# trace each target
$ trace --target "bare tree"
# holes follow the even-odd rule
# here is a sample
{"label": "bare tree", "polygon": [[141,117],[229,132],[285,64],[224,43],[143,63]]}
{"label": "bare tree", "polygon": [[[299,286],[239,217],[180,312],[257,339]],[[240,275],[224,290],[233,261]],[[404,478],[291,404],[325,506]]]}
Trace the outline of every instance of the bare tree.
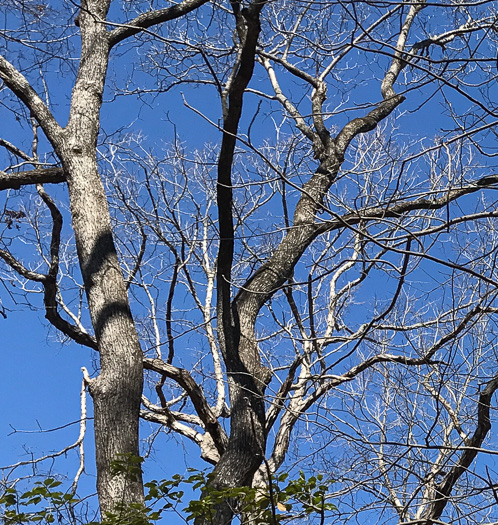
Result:
{"label": "bare tree", "polygon": [[[100,352],[99,376],[84,375],[94,402],[99,501],[103,513],[122,503],[143,502],[142,480],[114,474],[109,466],[123,455],[139,456],[138,416],[198,444],[201,457],[214,466],[210,487],[264,486],[272,474],[297,464],[328,473],[336,481],[331,496],[339,508],[335,521],[374,519],[383,524],[490,523],[497,521],[495,467],[485,459],[496,453],[490,440],[497,376],[495,341],[496,288],[495,175],[497,107],[495,103],[497,18],[493,3],[307,2],[206,3],[187,1],[164,8],[134,13],[130,4],[108,18],[109,3],[83,3],[72,35],[66,27],[49,41],[37,41],[30,24],[15,16],[19,28],[4,35],[11,43],[0,60],[4,97],[16,97],[11,109],[33,141],[29,153],[6,138],[0,142],[11,157],[0,177],[0,188],[14,190],[34,184],[48,213],[5,204],[1,256],[29,301],[34,281],[43,293],[47,318],[63,335]],[[101,133],[100,114],[111,50],[118,47],[129,54],[139,48],[140,63],[125,55],[133,70],[129,78],[113,76],[111,102],[124,95],[146,103],[161,103],[181,85],[185,106],[209,134],[205,139],[180,128],[160,146],[148,144],[147,129],[110,134]],[[38,47],[71,69],[72,41],[81,34],[81,56],[75,77],[67,126],[54,116],[49,80],[55,59],[36,55],[27,63],[19,51]],[[61,247],[62,212],[41,184],[66,182],[82,283],[75,275],[70,243]],[[37,252],[28,266],[16,257],[14,228],[29,223],[35,235],[27,238]],[[213,516],[198,516],[198,523],[231,523],[238,503],[229,498],[215,507]],[[175,125],[186,109],[166,106]],[[23,193],[9,195],[7,202],[23,202]],[[85,308],[93,329],[86,327]]]}
{"label": "bare tree", "polygon": [[[47,274],[31,272],[21,264],[6,250],[2,250],[2,258],[24,277],[43,284],[47,317],[58,328],[77,341],[90,345],[100,353],[100,373],[95,379],[87,379],[95,410],[95,439],[97,454],[98,489],[101,512],[111,511],[120,503],[143,502],[143,488],[140,474],[132,479],[112,473],[111,464],[121,456],[139,455],[138,427],[143,376],[142,353],[130,309],[125,284],[115,248],[106,196],[98,168],[96,150],[100,123],[99,118],[110,51],[115,45],[144,28],[175,18],[196,8],[201,2],[187,2],[182,5],[146,13],[110,32],[105,24],[110,2],[90,2],[82,4],[77,24],[81,31],[81,55],[72,93],[68,122],[63,127],[23,73],[4,57],[0,57],[0,75],[6,88],[14,94],[31,117],[36,135],[39,126],[51,146],[67,182],[72,221],[81,273],[83,279],[94,336],[90,336],[57,315],[56,282],[59,265],[59,248],[62,217],[56,206],[39,185],[38,192],[52,213],[53,225]],[[31,155],[22,154],[21,158],[27,163],[39,164],[36,140]],[[15,154],[20,153],[5,143],[6,148]],[[41,171],[37,169],[32,184]]]}

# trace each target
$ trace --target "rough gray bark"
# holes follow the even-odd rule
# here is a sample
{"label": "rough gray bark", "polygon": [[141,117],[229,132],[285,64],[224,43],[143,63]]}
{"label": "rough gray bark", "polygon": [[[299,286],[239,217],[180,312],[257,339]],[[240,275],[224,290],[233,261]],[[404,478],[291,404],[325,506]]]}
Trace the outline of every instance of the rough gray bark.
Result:
{"label": "rough gray bark", "polygon": [[[255,322],[261,308],[290,277],[297,262],[318,233],[316,215],[343,162],[346,149],[356,135],[372,130],[405,99],[393,92],[365,117],[352,120],[333,140],[321,117],[324,94],[318,87],[314,96],[315,130],[308,133],[315,147],[315,155],[320,163],[318,170],[305,185],[294,214],[293,226],[268,262],[256,271],[232,302],[231,271],[233,263],[234,239],[232,208],[232,166],[244,94],[252,75],[256,56],[256,47],[260,29],[259,16],[264,3],[252,4],[241,12],[238,3],[233,3],[233,9],[240,41],[239,64],[228,91],[222,98],[224,113],[223,139],[218,164],[217,196],[220,236],[217,271],[217,291],[218,335],[228,377],[231,407],[231,426],[227,449],[220,459],[213,473],[212,485],[216,488],[250,485],[265,456],[267,429],[265,417],[264,393],[271,376],[261,363],[255,332]],[[216,507],[214,523],[231,523],[236,502],[228,501]],[[200,517],[196,523],[205,523]]]}
{"label": "rough gray bark", "polygon": [[89,382],[89,389],[94,402],[96,455],[98,479],[97,484],[101,513],[111,511],[120,503],[139,503],[143,501],[143,489],[140,475],[128,479],[124,474],[114,475],[111,469],[112,462],[129,456],[139,456],[138,421],[143,379],[141,350],[129,306],[127,294],[114,245],[106,196],[98,171],[96,155],[96,143],[99,130],[99,116],[106,74],[109,49],[106,27],[99,21],[105,19],[109,3],[89,1],[80,15],[81,37],[81,57],[77,80],[73,92],[69,121],[63,130],[57,125],[48,110],[20,74],[4,60],[0,63],[0,73],[5,82],[28,106],[47,136],[61,161],[68,184],[72,219],[80,266],[100,357],[101,368],[99,376]]}
{"label": "rough gray bark", "polygon": [[[249,7],[242,10],[237,2],[233,2],[232,7],[235,18],[240,47],[237,68],[228,88],[222,96],[224,115],[223,135],[218,165],[217,197],[220,238],[217,268],[217,301],[218,339],[227,371],[231,408],[230,433],[227,447],[213,473],[212,486],[218,488],[244,486],[250,485],[254,474],[263,460],[266,446],[264,392],[269,376],[261,364],[259,353],[255,340],[253,312],[240,311],[232,302],[232,271],[234,247],[232,168],[239,122],[241,118],[244,94],[253,74],[258,39],[261,28],[259,16],[266,2],[253,2]],[[233,502],[227,501],[215,507],[214,523],[230,523],[234,513]],[[204,523],[201,517],[195,523]]]}
{"label": "rough gray bark", "polygon": [[106,19],[109,2],[93,2],[89,1],[80,15],[81,39],[81,61],[73,93],[69,122],[63,133],[62,143],[55,145],[67,176],[72,218],[78,254],[92,321],[99,350],[101,367],[99,376],[90,382],[89,388],[94,402],[97,473],[97,486],[101,512],[111,511],[121,501],[128,503],[144,501],[141,476],[113,475],[111,468],[112,462],[126,457],[125,455],[139,456],[138,426],[143,377],[141,348],[131,314],[122,274],[113,240],[106,195],[98,170],[96,155],[96,145],[99,128],[99,115],[105,81],[109,51],[107,29],[98,21]]}
{"label": "rough gray bark", "polygon": [[49,183],[57,183],[66,182],[66,178],[62,168],[43,168],[14,173],[8,173],[0,172],[0,190],[11,189],[18,189],[24,185],[29,185],[38,183],[42,184]]}
{"label": "rough gray bark", "polygon": [[[140,471],[129,475],[117,472],[112,468],[113,462],[126,462],[128,457],[139,457],[139,418],[143,379],[143,357],[129,304],[127,293],[114,242],[107,199],[97,164],[96,147],[100,124],[99,118],[111,46],[147,27],[178,17],[202,4],[205,0],[187,1],[174,7],[148,13],[131,22],[128,27],[109,32],[104,24],[111,1],[88,0],[83,3],[79,18],[81,34],[81,55],[77,78],[72,94],[69,119],[65,129],[58,124],[48,108],[23,76],[4,57],[0,57],[0,77],[11,90],[24,103],[45,133],[63,168],[40,169],[11,176],[1,172],[1,188],[16,188],[27,183],[66,181],[68,185],[71,214],[80,268],[84,283],[95,338],[79,332],[54,312],[46,315],[56,326],[79,342],[98,349],[100,357],[100,373],[96,378],[87,380],[94,405],[94,418],[97,473],[97,490],[102,514],[126,508],[128,504],[143,503],[143,486]],[[53,291],[46,276],[28,275],[45,284],[47,300],[53,301]],[[9,263],[9,254],[5,253],[1,256]]]}
{"label": "rough gray bark", "polygon": [[[243,8],[239,2],[232,2],[236,39],[236,63],[223,89],[220,79],[225,77],[210,69],[222,100],[223,122],[221,149],[218,161],[217,200],[219,219],[219,249],[217,261],[217,327],[230,395],[230,434],[228,438],[218,418],[227,416],[222,395],[214,407],[209,405],[209,398],[188,370],[173,366],[172,296],[184,255],[167,239],[161,239],[176,257],[166,311],[169,361],[142,357],[114,242],[106,196],[99,174],[96,153],[100,109],[110,50],[114,45],[154,25],[188,13],[204,2],[195,0],[138,16],[135,20],[109,30],[105,25],[108,3],[91,0],[85,3],[78,21],[82,37],[81,65],[73,92],[69,123],[62,129],[25,79],[5,60],[0,58],[0,77],[25,104],[44,130],[60,161],[60,168],[39,168],[15,174],[0,173],[0,189],[17,188],[26,184],[67,182],[79,258],[95,337],[66,322],[57,312],[56,285],[61,216],[41,187],[38,191],[53,216],[50,269],[46,275],[24,268],[7,250],[0,250],[0,257],[22,276],[44,286],[46,315],[52,324],[69,337],[100,352],[101,374],[87,383],[94,400],[99,495],[102,512],[111,511],[121,503],[143,502],[141,478],[112,475],[111,464],[127,455],[138,456],[138,424],[143,367],[161,375],[161,389],[166,378],[173,380],[192,404],[187,436],[200,446],[204,459],[216,465],[211,483],[216,488],[245,486],[268,475],[262,468],[269,430],[278,425],[271,455],[263,467],[276,471],[284,462],[294,424],[329,392],[384,363],[415,367],[440,364],[432,359],[434,352],[453,339],[483,311],[473,309],[455,329],[435,343],[429,352],[416,359],[381,351],[336,374],[335,364],[324,364],[318,345],[329,345],[328,336],[315,336],[311,275],[309,280],[308,313],[299,312],[292,298],[291,281],[296,266],[318,236],[333,232],[353,231],[386,249],[389,254],[404,255],[397,290],[388,309],[357,330],[338,337],[350,341],[353,354],[397,302],[409,262],[416,256],[441,263],[496,287],[496,279],[460,264],[441,260],[412,246],[412,230],[406,229],[406,239],[395,244],[368,237],[369,221],[375,225],[390,218],[400,222],[414,211],[444,209],[450,202],[497,183],[498,176],[490,175],[437,192],[383,200],[382,205],[359,207],[346,203],[341,213],[326,209],[328,194],[337,179],[352,140],[372,130],[405,101],[394,89],[397,78],[410,59],[428,51],[422,46],[443,44],[468,29],[460,29],[411,47],[406,45],[411,25],[426,3],[392,7],[404,9],[397,45],[387,48],[391,63],[381,83],[382,100],[334,133],[326,126],[326,73],[311,75],[289,62],[284,53],[259,50],[260,16],[266,2],[254,2]],[[307,183],[293,188],[300,191],[292,222],[286,212],[281,240],[235,295],[232,282],[234,258],[233,168],[243,104],[257,60],[267,70],[275,99],[311,146],[317,167],[309,172]],[[270,371],[263,366],[255,332],[260,309],[283,287],[297,326],[307,314],[310,334],[301,338],[311,345],[282,368],[288,374],[272,394],[265,398]],[[498,383],[493,378],[479,396],[476,431],[463,446],[457,462],[437,485],[421,519],[428,525],[441,517],[459,478],[468,469],[490,429],[490,404]],[[271,66],[276,63],[309,85],[311,112],[303,117],[279,87]],[[143,417],[181,433],[179,424],[162,394],[161,406],[142,412]],[[229,524],[233,519],[236,500],[217,505],[214,520],[199,518],[196,523]],[[368,274],[369,258],[355,247],[352,253],[363,260],[364,266],[359,282]],[[315,367],[295,381],[306,360],[316,359]],[[202,307],[206,325],[212,321],[210,297]],[[430,231],[451,227],[461,219],[450,220]],[[363,39],[353,35],[350,49]],[[185,243],[180,223],[174,224]],[[486,212],[486,218],[496,218],[496,212]]]}

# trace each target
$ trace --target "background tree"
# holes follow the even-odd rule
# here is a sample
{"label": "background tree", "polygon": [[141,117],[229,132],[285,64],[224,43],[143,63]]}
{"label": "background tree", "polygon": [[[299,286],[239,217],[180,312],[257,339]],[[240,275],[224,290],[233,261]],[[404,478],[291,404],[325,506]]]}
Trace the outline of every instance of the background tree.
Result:
{"label": "background tree", "polygon": [[[493,3],[294,2],[210,3],[186,1],[161,9],[138,3],[115,4],[82,3],[77,27],[57,26],[51,6],[23,5],[23,10],[9,15],[0,67],[4,95],[18,131],[0,142],[9,155],[0,178],[1,189],[24,189],[5,197],[2,257],[8,277],[34,305],[33,280],[43,292],[47,318],[64,336],[99,352],[98,377],[84,376],[94,402],[99,502],[103,513],[121,504],[143,502],[141,476],[130,478],[109,468],[119,456],[139,456],[138,416],[193,441],[214,468],[209,490],[264,485],[272,474],[297,464],[332,475],[337,522],[377,518],[380,523],[490,523],[497,520],[492,441],[488,443],[496,387],[495,320],[496,315],[494,161],[496,154],[496,14]],[[198,522],[229,523],[237,509],[237,495],[217,504],[213,516],[198,517]],[[146,104],[156,104],[175,126],[159,145],[154,129],[158,121]],[[70,212],[78,258],[76,262],[71,241],[61,243],[62,217]],[[126,97],[126,131],[113,123],[121,97]],[[54,71],[66,70],[74,82],[53,91]],[[41,184],[65,182],[69,193],[50,197]],[[56,102],[72,91],[68,117]],[[40,204],[27,206],[32,184],[36,184]],[[134,108],[149,121],[131,124],[129,113]],[[81,59],[73,72],[76,41],[81,36]],[[185,108],[170,102],[181,89]],[[27,239],[34,247],[29,255],[18,246]],[[61,5],[70,21],[75,8]],[[161,134],[172,129],[162,122]]]}

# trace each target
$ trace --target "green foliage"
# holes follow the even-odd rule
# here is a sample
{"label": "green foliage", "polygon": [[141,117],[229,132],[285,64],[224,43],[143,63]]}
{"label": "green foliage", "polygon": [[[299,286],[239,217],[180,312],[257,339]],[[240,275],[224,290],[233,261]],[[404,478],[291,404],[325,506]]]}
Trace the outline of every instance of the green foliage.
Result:
{"label": "green foliage", "polygon": [[33,523],[40,524],[50,524],[56,522],[60,523],[62,516],[67,514],[68,509],[71,509],[78,501],[72,493],[55,490],[63,483],[52,478],[48,478],[43,481],[36,482],[31,490],[26,491],[22,494],[18,494],[15,488],[11,487],[6,489],[0,498],[0,504],[1,512],[0,517],[4,525],[25,524]]}
{"label": "green foliage", "polygon": [[125,475],[126,479],[132,481],[136,481],[140,478],[142,471],[141,465],[145,458],[128,453],[118,454],[117,459],[111,462],[110,468],[112,475]]}
{"label": "green foliage", "polygon": [[[151,480],[145,484],[145,506],[140,504],[129,504],[116,508],[114,512],[105,514],[100,525],[148,525],[161,519],[165,512],[175,509],[182,503],[185,491],[180,487],[190,486],[192,490],[201,492],[201,499],[193,499],[181,510],[189,521],[201,516],[209,522],[213,519],[216,506],[225,501],[230,501],[237,510],[236,515],[251,515],[251,523],[275,525],[297,519],[318,516],[323,520],[327,513],[335,511],[336,507],[327,501],[326,495],[332,482],[321,475],[306,477],[302,470],[296,479],[289,480],[289,474],[285,473],[273,476],[266,488],[238,487],[214,487],[212,475],[204,471],[190,470],[189,475],[183,476],[176,474],[169,480]],[[0,499],[0,520],[5,525],[68,523],[74,521],[74,508],[80,501],[71,493],[58,490],[62,482],[49,478],[41,482],[36,482],[32,488],[20,495],[14,487],[6,488]],[[124,474],[131,479],[137,476],[141,471],[142,458],[127,457],[119,457],[111,466],[112,470],[116,475]],[[85,522],[89,525],[98,525],[97,522]]]}
{"label": "green foliage", "polygon": [[288,480],[289,475],[285,473],[274,476],[265,489],[244,486],[240,487],[214,487],[212,474],[208,474],[204,471],[191,470],[191,475],[184,477],[175,474],[172,480],[159,482],[153,480],[144,486],[149,490],[145,501],[162,500],[167,501],[151,519],[158,519],[163,511],[175,506],[182,501],[184,492],[177,489],[182,483],[191,485],[193,490],[201,490],[201,498],[197,500],[193,498],[183,510],[188,521],[201,517],[209,521],[213,519],[216,505],[228,500],[232,502],[237,511],[237,515],[251,515],[251,522],[255,524],[275,524],[290,520],[315,514],[323,516],[338,509],[334,505],[326,501],[326,495],[333,480],[326,480],[322,474],[307,478],[302,470],[296,480]]}
{"label": "green foliage", "polygon": [[[114,512],[107,512],[102,520],[101,525],[150,525],[151,521],[148,508],[141,504],[137,503],[135,504],[124,504],[117,507]],[[99,523],[95,522],[86,525],[99,525]]]}

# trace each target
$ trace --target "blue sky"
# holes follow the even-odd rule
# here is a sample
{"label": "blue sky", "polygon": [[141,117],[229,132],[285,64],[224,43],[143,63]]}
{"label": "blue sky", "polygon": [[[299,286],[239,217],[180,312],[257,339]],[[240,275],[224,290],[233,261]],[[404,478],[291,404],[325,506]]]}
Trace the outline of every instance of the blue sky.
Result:
{"label": "blue sky", "polygon": [[[92,357],[87,349],[75,344],[60,344],[46,334],[50,331],[40,311],[11,311],[1,325],[2,343],[2,380],[0,384],[0,465],[4,467],[20,462],[39,458],[60,451],[77,440],[80,430],[80,397],[82,376],[81,369],[82,365],[92,371]],[[143,453],[149,456],[144,466],[144,481],[170,479],[175,474],[188,474],[187,467],[205,468],[206,464],[198,459],[198,451],[187,442],[182,445],[174,444],[171,440],[174,436],[162,434],[157,436],[152,448],[144,444]],[[69,489],[79,466],[79,452],[76,447],[54,461],[50,459],[39,463],[34,467],[23,467],[13,471],[7,468],[1,471],[11,479],[36,473],[36,479],[43,479],[47,476],[55,476],[65,482],[62,487]],[[87,433],[84,441],[85,457],[85,471],[79,483],[78,494],[82,496],[93,494],[95,490],[95,474],[93,444],[92,409],[91,399],[87,392]],[[167,514],[167,522],[175,525],[185,523],[173,511]],[[150,425],[144,423],[142,433],[144,439],[150,430]],[[185,484],[185,505],[192,491]],[[22,481],[17,487],[30,486],[33,481],[28,481],[26,486]],[[91,506],[95,509],[95,498]]]}
{"label": "blue sky", "polygon": [[[76,345],[59,343],[44,319],[41,295],[32,299],[32,308],[13,304],[5,288],[0,291],[0,297],[7,310],[7,319],[0,319],[2,334],[2,380],[0,384],[0,466],[61,449],[77,439],[79,428],[76,424],[55,432],[45,432],[79,419],[81,376],[82,365],[94,372],[94,358],[89,351]],[[146,96],[143,106],[134,95],[119,97],[111,103],[112,89],[107,90],[102,114],[103,134],[117,139],[127,133],[141,133],[146,137],[145,146],[158,155],[164,152],[164,144],[172,140],[175,128],[180,140],[185,140],[185,150],[188,157],[206,142],[219,143],[219,131],[183,105],[184,99],[215,122],[220,120],[219,100],[212,86],[198,89],[183,86],[156,97]],[[389,124],[386,134],[401,128],[400,144],[416,149],[417,139],[427,146],[434,137],[453,125],[448,113],[450,107],[435,84],[407,94],[409,98]],[[339,126],[352,116],[363,114],[365,110],[355,108],[355,103],[379,101],[379,82],[371,78],[387,67],[388,58],[369,54],[371,61],[360,58],[342,77],[350,83],[345,87],[331,81],[330,102],[332,110],[342,102],[351,110],[334,117],[333,124]],[[171,435],[160,434],[156,439],[150,461],[145,466],[146,478],[170,478],[174,473],[185,473],[187,454],[189,466],[204,467],[194,447],[180,443]],[[69,40],[69,48],[73,54],[73,65],[52,63],[47,79],[55,113],[62,123],[66,120],[76,53],[72,47],[77,45],[75,36]],[[151,81],[147,75],[133,70],[141,57],[132,46],[122,55],[120,47],[112,57],[109,84],[116,82],[121,88],[130,74],[137,84]],[[372,285],[367,285],[359,295],[360,302],[351,306],[349,316],[360,323],[370,294],[383,299],[391,294],[396,282],[379,272]],[[273,118],[281,118],[280,110],[264,100],[253,130],[253,139],[258,146],[266,139],[274,140]],[[0,106],[0,118],[4,124],[1,136],[29,149],[29,128],[15,119],[7,108]],[[178,339],[178,362],[188,367],[195,361],[206,342],[191,333]],[[446,273],[431,262],[420,267],[414,287],[430,284],[435,290]],[[77,469],[77,453],[72,451],[65,460],[41,467],[42,472],[53,471],[67,475],[69,483]],[[83,492],[92,492],[94,479],[91,427],[90,423],[85,444],[87,455],[87,474],[81,485]],[[28,259],[33,259],[30,245],[24,245],[26,228],[20,223],[20,230],[5,231],[20,254]],[[279,222],[272,215],[281,208],[276,199],[255,218],[270,225]],[[244,131],[255,112],[257,98],[249,93],[246,98],[243,126]],[[252,87],[268,92],[270,87],[258,65]],[[461,110],[470,107],[469,101],[457,95],[451,97],[451,110]],[[65,189],[47,185],[47,190],[67,207]],[[288,340],[261,345],[270,352],[288,347]],[[306,279],[310,262],[308,258],[296,271],[296,277]],[[179,296],[178,312],[191,306],[191,298]],[[293,80],[283,84],[291,92],[299,93],[299,83]],[[424,162],[420,162],[413,172],[424,182]],[[435,92],[435,96],[413,116],[426,95]],[[35,209],[31,192],[23,191],[22,197]],[[352,176],[343,186],[355,191],[355,180]],[[74,8],[66,3],[64,14],[69,20]],[[496,81],[491,87],[491,99],[498,99]],[[306,167],[295,171],[304,178],[310,174]],[[69,216],[65,210],[66,232],[70,237]],[[297,300],[306,309],[306,298],[303,293]],[[13,194],[9,206],[15,206],[20,200]],[[385,256],[388,262],[398,261],[398,255]],[[366,75],[365,83],[354,83],[355,78]],[[8,162],[0,150],[1,169]],[[146,310],[136,305],[135,313],[138,317]],[[176,330],[181,330],[183,319],[178,315]],[[487,146],[493,147],[492,137],[482,141]],[[470,198],[462,202],[470,207],[476,202]],[[432,290],[427,293],[431,300],[439,292]],[[309,168],[316,168],[316,162],[308,158]],[[100,153],[105,157],[109,150],[102,145]],[[270,240],[281,239],[281,232],[277,232]],[[305,443],[300,450],[311,450],[311,445]],[[316,417],[327,418],[326,410]],[[310,108],[303,96],[303,108]],[[10,52],[16,46],[10,45],[5,51]],[[419,29],[417,34],[422,36],[427,32]],[[36,69],[30,73],[33,78],[37,77]],[[253,242],[256,247],[260,241],[257,237]],[[459,209],[452,208],[451,213],[459,213]],[[91,399],[87,400],[91,416]],[[144,424],[144,437],[149,426]],[[329,406],[338,409],[332,400]],[[279,305],[273,310],[280,314]]]}

